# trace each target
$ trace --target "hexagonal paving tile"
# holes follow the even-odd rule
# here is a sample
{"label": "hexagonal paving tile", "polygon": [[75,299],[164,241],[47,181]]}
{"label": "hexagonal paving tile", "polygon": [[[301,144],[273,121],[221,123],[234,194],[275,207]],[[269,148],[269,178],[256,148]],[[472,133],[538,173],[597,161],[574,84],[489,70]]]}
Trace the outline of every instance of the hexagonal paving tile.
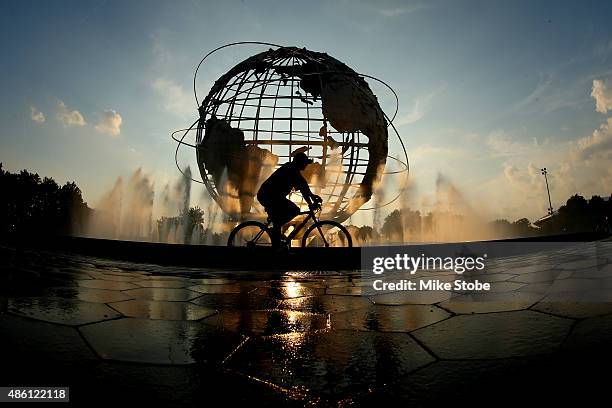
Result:
{"label": "hexagonal paving tile", "polygon": [[186,289],[205,294],[233,293],[250,292],[255,288],[248,287],[244,287],[238,284],[233,284],[221,285],[217,284],[215,285],[196,285],[187,287]]}
{"label": "hexagonal paving tile", "polygon": [[530,283],[526,284],[517,291],[517,293],[533,293],[538,294],[544,296],[550,294],[550,289],[552,285],[551,283]]}
{"label": "hexagonal paving tile", "polygon": [[136,289],[126,290],[125,293],[134,298],[139,298],[163,301],[188,301],[196,298],[202,294],[184,289],[158,288],[140,288]]}
{"label": "hexagonal paving tile", "polygon": [[489,293],[496,293],[511,292],[519,289],[526,285],[522,283],[521,283],[505,281],[501,282],[497,282],[491,283],[491,287],[490,288]]}
{"label": "hexagonal paving tile", "polygon": [[50,296],[71,299],[76,299],[88,302],[99,303],[105,303],[122,301],[132,299],[132,297],[123,292],[119,291],[98,289],[92,289],[81,287],[57,287],[48,289],[46,293]]}
{"label": "hexagonal paving tile", "polygon": [[214,278],[210,277],[212,278],[206,278],[190,279],[192,285],[202,284],[203,285],[214,285],[212,284],[225,285],[235,283],[236,281],[235,279],[221,278]]}
{"label": "hexagonal paving tile", "polygon": [[549,261],[542,263],[534,263],[526,266],[511,268],[506,271],[513,274],[528,274],[535,273],[552,269],[554,265]]}
{"label": "hexagonal paving tile", "polygon": [[325,314],[333,312],[337,312],[350,310],[370,307],[372,304],[368,298],[364,297],[351,297],[335,295],[327,295],[323,296],[307,297],[292,299],[286,299],[280,304],[279,308],[284,309],[303,311],[314,313],[321,313]]}
{"label": "hexagonal paving tile", "polygon": [[567,302],[555,302],[543,301],[533,306],[531,309],[543,312],[570,318],[580,319],[608,314],[612,314],[612,303],[594,302]]}
{"label": "hexagonal paving tile", "polygon": [[144,280],[134,281],[133,283],[141,287],[150,288],[185,288],[191,284],[189,280],[185,279],[186,280],[154,280]]}
{"label": "hexagonal paving tile", "polygon": [[376,387],[408,373],[433,361],[432,357],[405,333],[347,332],[326,332],[290,334],[251,339],[232,356],[225,365],[232,370],[290,389],[301,389],[319,395],[336,398]]}
{"label": "hexagonal paving tile", "polygon": [[568,278],[570,279],[557,280],[553,282],[549,289],[549,292],[582,292],[586,291],[595,290],[605,286],[603,279],[578,279]]}
{"label": "hexagonal paving tile", "polygon": [[325,293],[327,295],[353,296],[360,296],[365,295],[365,290],[361,287],[348,286],[344,287],[330,287],[326,288]]}
{"label": "hexagonal paving tile", "polygon": [[165,275],[160,275],[154,274],[156,275],[149,275],[148,278],[153,280],[160,281],[183,281],[187,279],[187,278],[181,276]]}
{"label": "hexagonal paving tile", "polygon": [[579,319],[612,313],[612,289],[600,289],[596,290],[591,290],[576,292],[562,292],[549,294],[540,302],[532,307],[531,309],[562,316]]}
{"label": "hexagonal paving tile", "polygon": [[374,295],[370,297],[371,301],[376,304],[387,305],[421,304],[425,304],[426,305],[438,303],[447,300],[453,296],[453,292],[441,291],[400,291],[402,292],[385,293],[378,295]]}
{"label": "hexagonal paving tile", "polygon": [[445,359],[477,359],[500,358],[535,355],[554,352],[558,349],[569,332],[573,321],[532,311],[518,311],[487,314],[465,315],[460,315],[413,332],[413,334],[438,356]]}
{"label": "hexagonal paving tile", "polygon": [[573,278],[612,278],[612,265],[608,264],[608,265],[601,267],[580,270],[574,271],[568,271]]}
{"label": "hexagonal paving tile", "polygon": [[[112,361],[102,361],[92,369],[94,381],[87,382],[78,388],[78,392],[82,397],[83,404],[87,403],[87,397],[96,394],[96,406],[116,405],[117,396],[121,395],[121,405],[176,407],[208,407],[212,401],[223,401],[223,405],[229,407],[243,407],[255,405],[264,408],[303,408],[306,402],[293,399],[293,394],[271,387],[267,384],[256,382],[246,377],[223,370],[216,370],[199,365],[183,366],[119,363]],[[77,396],[73,399],[71,394],[71,402],[76,405],[80,402]],[[113,392],[99,393],[100,387]]]}
{"label": "hexagonal paving tile", "polygon": [[7,358],[28,360],[35,359],[69,362],[74,362],[78,364],[89,363],[97,359],[75,328],[23,318],[9,314],[1,314],[0,319],[0,335],[3,345],[11,346],[0,348],[0,357],[5,353],[11,353]]}
{"label": "hexagonal paving tile", "polygon": [[[598,259],[585,258],[585,259],[569,262],[560,263],[560,264],[556,266],[559,269],[573,270],[593,268],[597,268],[606,263]],[[595,253],[592,254],[595,255]]]}
{"label": "hexagonal paving tile", "polygon": [[549,270],[531,273],[527,273],[521,274],[509,280],[513,282],[524,283],[536,283],[549,282],[551,283],[557,279],[561,279],[562,274],[566,272],[561,270],[549,269]]}
{"label": "hexagonal paving tile", "polygon": [[117,282],[132,282],[140,280],[144,278],[143,276],[135,274],[118,275],[116,274],[100,272],[89,272],[90,276],[96,279],[112,281]]}
{"label": "hexagonal paving tile", "polygon": [[284,310],[234,311],[223,311],[219,315],[207,320],[207,323],[214,323],[226,329],[245,335],[261,335],[265,336],[298,332],[304,332],[328,328],[328,316],[323,314],[308,313],[296,311]]}
{"label": "hexagonal paving tile", "polygon": [[325,290],[324,287],[319,287],[319,285],[314,285],[306,283],[294,282],[286,282],[278,284],[274,282],[267,285],[258,285],[253,293],[275,299],[286,299],[303,297],[308,296],[315,296],[324,294]]}
{"label": "hexagonal paving tile", "polygon": [[479,273],[478,274],[474,273],[470,274],[470,277],[479,279],[484,282],[488,282],[490,283],[507,281],[516,276],[516,275],[512,274],[502,273],[488,273]]}
{"label": "hexagonal paving tile", "polygon": [[69,325],[79,325],[111,319],[120,317],[120,314],[106,305],[102,304],[87,302],[71,299],[48,297],[24,297],[9,299],[9,310],[14,313],[35,319],[50,322]]}
{"label": "hexagonal paving tile", "polygon": [[191,321],[170,321],[133,318],[126,318],[85,326],[79,329],[89,343],[101,358],[112,360],[158,364],[188,364],[197,362],[216,363],[223,361],[243,340],[241,336],[217,329],[213,326]]}
{"label": "hexagonal paving tile", "polygon": [[193,303],[210,308],[220,310],[259,310],[274,309],[279,303],[279,301],[263,296],[251,293],[225,294],[203,294],[197,293],[200,297],[194,300]]}
{"label": "hexagonal paving tile", "polygon": [[581,321],[575,326],[573,331],[564,344],[564,348],[572,350],[591,350],[601,348],[608,350],[612,341],[612,315],[608,314],[603,316],[592,317]]}
{"label": "hexagonal paving tile", "polygon": [[157,320],[199,320],[217,313],[216,310],[203,307],[187,302],[157,301],[137,299],[113,303],[109,305],[125,316],[146,318]]}
{"label": "hexagonal paving tile", "polygon": [[457,296],[438,304],[441,307],[457,314],[489,313],[506,311],[521,310],[528,308],[543,298],[545,295],[531,292],[514,291],[516,292],[498,293],[481,293]]}
{"label": "hexagonal paving tile", "polygon": [[120,282],[105,280],[97,279],[92,280],[84,280],[78,282],[79,286],[94,289],[118,290],[123,290],[139,288],[139,286],[133,284],[128,282]]}
{"label": "hexagonal paving tile", "polygon": [[[400,407],[435,407],[453,405],[452,401],[470,401],[470,405],[480,406],[503,395],[504,406],[520,406],[524,401],[526,394],[535,397],[543,384],[554,386],[560,383],[558,378],[553,378],[551,374],[567,378],[569,373],[560,370],[543,357],[485,360],[438,361],[408,376],[400,377],[384,387],[362,395],[352,400],[354,406],[375,407],[395,406]],[[543,402],[548,402],[553,398],[549,395],[541,395]],[[509,381],[518,391],[507,392]],[[565,398],[565,393],[559,397]]]}
{"label": "hexagonal paving tile", "polygon": [[372,305],[371,307],[343,312],[335,313],[331,314],[331,327],[334,329],[364,330],[382,332],[408,332],[440,321],[448,318],[450,314],[436,306],[426,305],[379,306]]}

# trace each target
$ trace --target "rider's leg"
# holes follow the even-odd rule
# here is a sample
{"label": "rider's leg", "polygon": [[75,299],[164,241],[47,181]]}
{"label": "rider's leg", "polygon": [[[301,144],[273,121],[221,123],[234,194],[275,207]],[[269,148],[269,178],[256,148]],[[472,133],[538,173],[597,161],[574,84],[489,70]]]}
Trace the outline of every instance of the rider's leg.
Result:
{"label": "rider's leg", "polygon": [[271,237],[273,247],[277,247],[280,245],[281,231],[282,224],[278,223],[277,221],[273,221],[272,224],[271,228],[269,229]]}
{"label": "rider's leg", "polygon": [[269,213],[273,223],[272,227],[270,230],[272,237],[273,245],[278,246],[282,237],[282,229],[285,224],[293,219],[299,212],[299,208],[291,201],[287,199],[282,200],[284,201],[280,201],[273,206],[272,212]]}

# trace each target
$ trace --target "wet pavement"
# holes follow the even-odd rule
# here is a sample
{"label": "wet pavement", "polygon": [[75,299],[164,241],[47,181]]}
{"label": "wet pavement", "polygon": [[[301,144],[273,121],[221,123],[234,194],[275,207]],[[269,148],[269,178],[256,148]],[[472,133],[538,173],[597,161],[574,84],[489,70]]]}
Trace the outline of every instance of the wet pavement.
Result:
{"label": "wet pavement", "polygon": [[[20,250],[0,246],[0,293],[1,385],[70,385],[72,401],[154,403],[166,406],[203,405],[220,398],[224,403],[263,406],[371,406],[380,404],[429,406],[458,399],[471,405],[488,405],[494,397],[498,403],[582,400],[606,394],[606,376],[598,373],[612,362],[612,244],[591,243],[557,252],[496,260],[486,272],[490,282],[496,282],[495,294],[470,295],[440,292],[421,296],[408,296],[403,292],[365,295],[362,289],[368,282],[359,271],[312,272],[295,271],[279,272],[222,271],[132,263],[54,252]],[[563,294],[579,290],[585,299],[569,298]]]}

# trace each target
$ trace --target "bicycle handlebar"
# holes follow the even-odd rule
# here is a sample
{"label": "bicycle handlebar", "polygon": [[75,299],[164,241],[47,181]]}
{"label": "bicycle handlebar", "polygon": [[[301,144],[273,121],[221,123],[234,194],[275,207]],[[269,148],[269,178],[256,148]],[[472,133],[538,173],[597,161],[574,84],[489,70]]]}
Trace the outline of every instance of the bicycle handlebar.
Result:
{"label": "bicycle handlebar", "polygon": [[322,209],[321,204],[319,203],[314,203],[309,205],[309,209],[316,212],[317,211],[321,211]]}

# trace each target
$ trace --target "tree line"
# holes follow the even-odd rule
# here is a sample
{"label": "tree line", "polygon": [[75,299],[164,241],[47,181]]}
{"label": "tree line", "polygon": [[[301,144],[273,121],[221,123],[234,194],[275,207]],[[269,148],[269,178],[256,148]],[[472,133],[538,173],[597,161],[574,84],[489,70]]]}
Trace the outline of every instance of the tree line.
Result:
{"label": "tree line", "polygon": [[91,210],[83,200],[81,190],[74,182],[68,182],[61,186],[54,180],[48,177],[41,178],[38,174],[31,173],[26,170],[16,173],[5,171],[0,162],[0,227],[0,234],[13,236],[32,235],[37,237],[55,235],[75,235],[83,232]]}
{"label": "tree line", "polygon": [[[612,195],[605,199],[600,196],[596,195],[587,200],[582,195],[574,194],[555,213],[537,221],[538,226],[533,224],[525,217],[512,222],[505,219],[500,219],[483,223],[478,230],[482,234],[489,234],[488,238],[509,238],[539,236],[583,232],[601,232],[612,233]],[[385,219],[379,232],[370,226],[353,227],[352,234],[366,241],[372,239],[380,238],[392,241],[411,241],[420,240],[424,237],[431,236],[436,228],[436,224],[441,219],[448,223],[468,229],[474,228],[474,220],[466,218],[460,214],[442,213],[429,213],[423,216],[418,210],[414,211],[410,209],[400,209],[392,211]]]}
{"label": "tree line", "polygon": [[[83,233],[93,212],[83,200],[81,189],[72,181],[60,186],[54,179],[23,170],[17,173],[6,172],[0,164],[0,235],[23,235],[34,234],[38,236],[63,235],[79,235]],[[495,232],[495,238],[506,238],[594,231],[612,232],[612,197],[605,198],[595,195],[588,200],[576,193],[551,216],[534,226],[528,219],[522,218],[512,222],[502,218],[485,224],[488,229]],[[459,214],[430,213],[423,215],[417,210],[404,209],[393,211],[385,218],[380,230],[369,226],[347,226],[357,241],[415,241],[427,236],[441,223],[470,228],[469,221]],[[205,212],[198,207],[192,207],[186,212],[173,217],[162,217],[157,220],[157,240],[161,242],[200,243],[224,245],[227,233],[218,233],[204,227]]]}

